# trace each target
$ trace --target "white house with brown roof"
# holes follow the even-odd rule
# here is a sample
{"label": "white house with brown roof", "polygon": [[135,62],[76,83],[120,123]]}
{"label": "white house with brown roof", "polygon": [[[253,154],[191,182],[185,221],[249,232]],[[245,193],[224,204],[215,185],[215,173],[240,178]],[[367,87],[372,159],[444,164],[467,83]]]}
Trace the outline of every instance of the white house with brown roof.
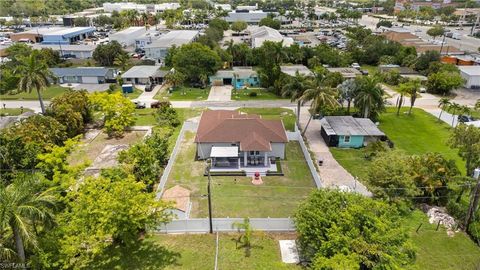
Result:
{"label": "white house with brown roof", "polygon": [[197,159],[205,159],[212,158],[212,168],[223,168],[231,170],[241,170],[249,167],[266,168],[270,169],[276,158],[284,159],[286,146],[288,139],[282,120],[270,120],[262,119],[260,115],[239,113],[238,111],[222,110],[208,110],[202,113],[195,141],[197,145]]}

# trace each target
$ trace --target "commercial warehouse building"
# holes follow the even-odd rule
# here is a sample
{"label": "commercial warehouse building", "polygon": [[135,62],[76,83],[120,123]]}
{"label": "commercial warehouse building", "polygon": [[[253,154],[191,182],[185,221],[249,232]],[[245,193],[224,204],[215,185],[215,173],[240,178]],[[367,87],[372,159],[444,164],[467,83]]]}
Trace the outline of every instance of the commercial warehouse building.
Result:
{"label": "commercial warehouse building", "polygon": [[43,44],[35,44],[31,47],[38,50],[43,49],[51,49],[55,51],[58,51],[61,57],[70,58],[85,59],[92,58],[93,54],[94,49],[95,50],[96,46],[94,45],[65,45]]}
{"label": "commercial warehouse building", "polygon": [[198,37],[200,31],[190,30],[176,30],[163,35],[158,39],[154,41],[150,44],[145,46],[145,56],[152,59],[163,60],[168,52],[168,49],[175,45],[178,47],[185,44],[192,42]]}
{"label": "commercial warehouse building", "polygon": [[71,28],[64,28],[54,31],[50,31],[43,34],[43,39],[42,44],[71,44],[85,39],[90,36],[94,34],[95,28],[93,27],[73,27]]}
{"label": "commercial warehouse building", "polygon": [[116,41],[120,44],[126,46],[130,46],[135,44],[135,39],[141,36],[146,33],[146,28],[144,27],[130,27],[115,33],[109,36],[110,41]]}
{"label": "commercial warehouse building", "polygon": [[463,85],[467,88],[476,89],[480,89],[480,66],[458,66],[460,73],[462,77],[465,81],[465,85]]}

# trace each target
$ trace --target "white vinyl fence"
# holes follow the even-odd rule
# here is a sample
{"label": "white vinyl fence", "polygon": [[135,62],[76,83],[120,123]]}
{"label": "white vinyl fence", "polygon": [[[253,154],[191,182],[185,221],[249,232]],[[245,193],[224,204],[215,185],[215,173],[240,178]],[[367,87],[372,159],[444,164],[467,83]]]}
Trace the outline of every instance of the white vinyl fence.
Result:
{"label": "white vinyl fence", "polygon": [[[161,226],[156,229],[156,232],[167,233],[209,233],[209,218],[197,218],[195,219],[190,219],[174,220],[167,224]],[[250,224],[254,230],[269,231],[295,231],[295,226],[292,218],[250,218]],[[236,222],[241,223],[245,220],[242,218],[213,218],[213,232],[233,232],[238,230],[232,225]]]}

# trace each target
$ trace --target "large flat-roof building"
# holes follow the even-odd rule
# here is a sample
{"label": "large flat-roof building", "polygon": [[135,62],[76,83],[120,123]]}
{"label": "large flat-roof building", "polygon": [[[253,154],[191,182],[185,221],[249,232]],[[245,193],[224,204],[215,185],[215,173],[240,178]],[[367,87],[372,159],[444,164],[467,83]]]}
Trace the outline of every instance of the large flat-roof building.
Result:
{"label": "large flat-roof building", "polygon": [[143,13],[147,12],[154,13],[163,12],[163,11],[172,9],[174,10],[180,8],[180,3],[176,3],[174,2],[170,3],[152,4],[140,4],[129,2],[120,2],[116,3],[103,3],[103,7],[104,11],[110,13],[114,11],[120,12],[127,10],[135,10],[139,12],[139,13]]}
{"label": "large flat-roof building", "polygon": [[480,89],[480,66],[458,66],[461,75],[465,82],[464,86],[467,88],[476,89]]}
{"label": "large flat-roof building", "polygon": [[145,54],[147,58],[155,59],[159,59],[163,60],[167,53],[169,48],[173,46],[177,46],[178,47],[185,44],[192,42],[198,37],[200,31],[190,30],[175,30],[161,36],[156,40],[150,44],[145,46]]}
{"label": "large flat-roof building", "polygon": [[254,28],[250,31],[251,35],[251,44],[252,48],[257,48],[262,46],[265,41],[280,42],[282,42],[283,46],[287,47],[293,44],[294,42],[293,38],[284,36],[277,30],[266,26],[262,26],[260,27]]}
{"label": "large flat-roof building", "polygon": [[120,44],[126,46],[130,46],[135,44],[135,39],[146,33],[146,28],[144,27],[129,27],[125,29],[115,33],[109,36],[110,41],[116,41]]}
{"label": "large flat-roof building", "polygon": [[33,28],[22,32],[16,33],[11,34],[10,37],[12,41],[17,42],[25,42],[38,43],[43,41],[43,35],[49,33],[57,31],[58,31],[65,28],[62,27],[39,27],[37,28]]}
{"label": "large flat-roof building", "polygon": [[43,34],[43,39],[42,44],[71,44],[85,39],[94,33],[95,29],[94,27],[74,27],[70,28],[62,28],[55,31],[50,31]]}
{"label": "large flat-roof building", "polygon": [[248,23],[249,24],[259,24],[260,20],[267,17],[269,13],[259,10],[238,10],[230,12],[229,12],[227,16],[223,18],[228,22],[231,23],[238,21],[244,21]]}

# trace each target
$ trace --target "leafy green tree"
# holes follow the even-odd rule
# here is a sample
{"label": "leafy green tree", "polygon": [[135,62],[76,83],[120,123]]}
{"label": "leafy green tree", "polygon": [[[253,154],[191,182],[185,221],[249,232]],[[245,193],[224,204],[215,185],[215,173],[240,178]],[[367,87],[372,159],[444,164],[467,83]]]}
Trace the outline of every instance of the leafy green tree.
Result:
{"label": "leafy green tree", "polygon": [[50,180],[53,180],[55,174],[61,174],[68,173],[70,169],[67,160],[68,156],[75,150],[79,142],[80,137],[78,136],[74,138],[66,140],[63,146],[53,146],[49,152],[43,153],[38,154],[38,161],[36,168],[40,169],[46,178]]}
{"label": "leafy green tree", "polygon": [[176,71],[169,72],[165,77],[165,79],[166,83],[170,85],[174,88],[175,88],[180,85],[182,85],[185,80],[186,80],[186,76],[182,72],[175,70]]}
{"label": "leafy green tree", "polygon": [[358,86],[357,93],[354,100],[355,107],[361,112],[364,118],[371,118],[376,119],[378,113],[384,110],[384,101],[383,97],[384,95],[384,91],[378,84],[375,78],[371,77],[360,77],[356,82]]}
{"label": "leafy green tree", "polygon": [[427,91],[430,93],[440,94],[445,95],[449,94],[452,90],[462,86],[464,84],[464,80],[459,73],[447,72],[441,71],[443,72],[434,73],[430,74],[426,83]]}
{"label": "leafy green tree", "polygon": [[248,24],[244,21],[235,21],[237,22],[233,22],[231,26],[231,30],[232,30],[238,33],[244,31],[248,26]]}
{"label": "leafy green tree", "polygon": [[428,29],[426,33],[434,39],[438,36],[442,36],[444,34],[445,30],[442,26],[435,26],[435,27]]}
{"label": "leafy green tree", "polygon": [[214,50],[211,49],[207,46],[195,42],[188,44],[182,46],[178,49],[173,57],[173,63],[175,70],[180,72],[186,75],[187,79],[193,82],[198,82],[200,74],[212,75],[220,68],[221,64],[221,60]]}
{"label": "leafy green tree", "polygon": [[450,138],[449,143],[452,148],[457,148],[459,153],[459,154],[466,163],[466,172],[467,176],[473,175],[473,172],[476,167],[480,167],[480,128],[470,125],[460,124],[454,129],[453,133]]}
{"label": "leafy green tree", "polygon": [[35,50],[27,57],[23,57],[19,58],[19,65],[15,67],[15,74],[20,77],[18,84],[18,91],[32,92],[35,87],[41,107],[42,113],[45,113],[45,108],[41,94],[41,91],[51,84],[50,83],[49,79],[54,80],[56,79],[53,74],[48,68],[46,62],[40,59],[39,50]]}
{"label": "leafy green tree", "polygon": [[107,133],[109,137],[117,137],[122,136],[126,128],[131,127],[134,123],[134,116],[135,106],[131,101],[120,93],[115,93],[111,94],[103,92],[95,92],[89,96],[93,110],[103,118],[103,124],[105,132]]}
{"label": "leafy green tree", "polygon": [[281,86],[275,85],[275,83],[280,83],[279,79],[281,75],[280,65],[287,57],[284,49],[283,48],[282,42],[275,42],[267,41],[262,44],[262,46],[253,51],[253,57],[257,59],[260,68],[258,72],[259,74],[261,84],[265,87],[274,87],[279,95]]}
{"label": "leafy green tree", "polygon": [[279,20],[274,19],[270,17],[266,17],[262,19],[261,19],[259,23],[259,26],[266,26],[275,29],[280,29],[281,23]]}
{"label": "leafy green tree", "polygon": [[425,74],[425,72],[429,67],[431,62],[440,61],[440,53],[437,51],[426,51],[418,57],[416,62],[414,66],[414,69],[424,74]]}
{"label": "leafy green tree", "polygon": [[124,50],[123,52],[122,47],[117,41],[112,41],[107,44],[101,44],[97,46],[93,53],[93,58],[99,65],[106,66],[113,66],[115,60],[119,55],[124,54]]}
{"label": "leafy green tree", "polygon": [[[340,261],[350,269],[395,269],[406,268],[414,262],[415,252],[406,231],[400,225],[401,220],[396,208],[380,200],[376,200],[354,193],[350,193],[324,189],[314,191],[304,203],[300,206],[295,215],[295,222],[299,238],[298,238],[303,255],[306,259],[311,260],[313,269],[338,269],[336,263]],[[343,261],[344,257],[349,260]]]}
{"label": "leafy green tree", "polygon": [[129,65],[130,63],[130,58],[128,54],[126,53],[121,53],[116,56],[114,61],[114,65],[118,66],[123,73]]}
{"label": "leafy green tree", "polygon": [[225,31],[229,29],[229,23],[223,19],[215,18],[211,20],[210,21],[208,25],[209,27],[213,28],[222,29],[220,30]]}
{"label": "leafy green tree", "polygon": [[380,20],[376,25],[377,28],[384,26],[383,27],[391,28],[393,25],[391,21],[385,20]]}
{"label": "leafy green tree", "polygon": [[58,252],[61,258],[59,261],[64,268],[73,268],[77,269],[87,266],[96,255],[102,254],[107,247],[118,245],[129,246],[139,239],[141,233],[151,226],[156,226],[169,220],[171,216],[164,211],[167,207],[166,203],[155,200],[154,193],[145,193],[145,183],[135,181],[133,176],[115,172],[110,172],[97,178],[87,177],[77,189],[70,191],[67,195],[67,209],[58,216],[58,232],[60,236]]}
{"label": "leafy green tree", "polygon": [[13,137],[18,136],[22,138],[25,143],[34,143],[39,145],[44,148],[50,147],[54,145],[61,145],[67,138],[66,127],[59,122],[55,119],[49,116],[34,115],[22,120],[19,124],[12,126],[5,133]]}
{"label": "leafy green tree", "polygon": [[57,202],[56,198],[53,194],[55,190],[51,189],[44,191],[39,190],[39,185],[37,177],[33,175],[29,175],[19,174],[13,183],[6,186],[0,185],[0,231],[8,227],[13,235],[15,244],[16,254],[21,262],[26,262],[25,247],[26,243],[35,247],[37,243],[36,235],[36,228],[43,225],[47,227],[53,219],[53,211]]}
{"label": "leafy green tree", "polygon": [[369,166],[366,180],[370,191],[375,195],[375,197],[388,199],[390,201],[396,202],[405,200],[405,197],[409,198],[421,194],[421,192],[417,187],[412,179],[411,169],[409,159],[410,157],[398,151],[388,151],[390,152],[379,153]]}

